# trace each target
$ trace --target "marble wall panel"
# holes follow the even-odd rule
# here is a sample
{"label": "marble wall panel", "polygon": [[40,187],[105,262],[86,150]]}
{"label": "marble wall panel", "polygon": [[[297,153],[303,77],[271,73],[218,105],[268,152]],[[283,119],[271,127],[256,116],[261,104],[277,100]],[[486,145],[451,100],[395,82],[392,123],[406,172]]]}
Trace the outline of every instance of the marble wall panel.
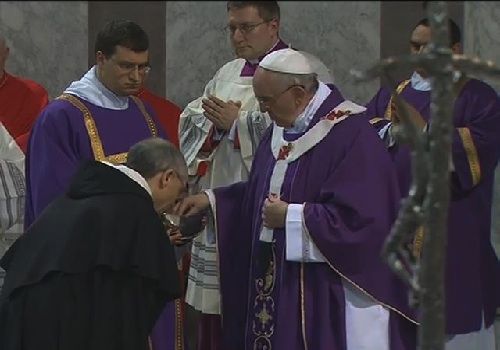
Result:
{"label": "marble wall panel", "polygon": [[[373,81],[367,84],[355,85],[349,74],[349,68],[366,68],[380,56],[380,3],[367,1],[363,2],[329,2],[325,1],[295,2],[279,2],[281,9],[281,35],[284,40],[299,49],[308,51],[319,57],[332,71],[337,84],[345,96],[359,102],[364,103],[377,91],[379,81]],[[217,1],[199,2],[176,1],[166,3],[166,85],[167,97],[183,107],[190,101],[199,96],[208,81],[224,63],[232,59],[233,55],[228,38],[223,29],[227,22],[226,3]]]}
{"label": "marble wall panel", "polygon": [[87,69],[87,27],[88,9],[87,1],[0,1],[0,31],[6,38],[10,48],[10,56],[7,62],[6,70],[13,74],[29,78],[36,81],[45,87],[52,98],[58,96],[71,81],[78,79]]}

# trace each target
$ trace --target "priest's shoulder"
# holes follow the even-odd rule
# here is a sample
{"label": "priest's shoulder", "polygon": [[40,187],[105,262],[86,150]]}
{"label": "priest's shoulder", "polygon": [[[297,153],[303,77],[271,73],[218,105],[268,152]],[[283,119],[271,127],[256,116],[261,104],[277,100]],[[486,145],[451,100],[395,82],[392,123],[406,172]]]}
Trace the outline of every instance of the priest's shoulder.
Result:
{"label": "priest's shoulder", "polygon": [[343,136],[341,137],[347,136],[350,138],[356,138],[367,133],[372,135],[378,137],[376,130],[373,127],[362,112],[357,114],[353,114],[349,116],[340,122],[339,122],[331,129],[330,136],[334,141],[336,137]]}
{"label": "priest's shoulder", "polygon": [[236,58],[228,62],[221,67],[217,72],[215,76],[216,77],[220,79],[228,78],[233,80],[235,76],[239,76],[243,67],[245,64],[245,59],[240,58]]}
{"label": "priest's shoulder", "polygon": [[169,113],[180,114],[182,110],[177,105],[166,98],[163,98],[155,94],[151,91],[145,88],[139,92],[136,96],[140,98],[145,104],[155,110],[156,114],[164,113],[165,111]]}
{"label": "priest's shoulder", "polygon": [[40,84],[30,79],[9,74],[10,76],[10,85],[15,89],[18,94],[22,91],[31,95],[32,96],[47,98],[48,94],[45,88]]}
{"label": "priest's shoulder", "polygon": [[59,122],[61,119],[68,118],[77,114],[81,115],[82,112],[76,107],[68,101],[61,99],[57,98],[50,101],[45,107],[42,111],[37,119],[37,124],[42,123],[55,121]]}
{"label": "priest's shoulder", "polygon": [[499,96],[498,92],[494,90],[494,88],[485,82],[474,78],[470,78],[466,83],[462,90],[462,94],[465,95],[471,94],[480,101],[484,101],[494,99],[498,100]]}

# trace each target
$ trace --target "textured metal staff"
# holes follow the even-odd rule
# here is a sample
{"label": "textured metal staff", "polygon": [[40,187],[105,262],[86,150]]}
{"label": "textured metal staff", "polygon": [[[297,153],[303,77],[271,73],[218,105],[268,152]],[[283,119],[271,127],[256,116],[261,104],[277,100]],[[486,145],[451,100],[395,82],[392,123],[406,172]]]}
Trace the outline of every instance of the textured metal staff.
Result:
{"label": "textured metal staff", "polygon": [[[477,58],[469,59],[461,55],[452,55],[449,43],[447,7],[446,2],[429,1],[427,9],[432,35],[432,39],[425,54],[387,58],[365,72],[351,71],[358,81],[365,81],[380,76],[389,76],[389,72],[396,67],[423,68],[433,77],[431,97],[431,120],[428,133],[422,133],[411,121],[404,108],[398,95],[393,91],[393,99],[401,114],[402,127],[398,134],[398,140],[408,142],[412,150],[412,184],[409,195],[403,202],[399,215],[388,238],[383,251],[383,256],[394,271],[412,287],[411,300],[418,299],[420,315],[419,341],[419,350],[443,350],[445,341],[444,286],[445,252],[447,225],[446,221],[449,201],[449,170],[451,145],[452,113],[454,98],[454,72],[468,72],[477,75],[487,73],[491,76],[500,77],[500,70],[496,68],[492,62],[482,62]],[[406,243],[413,238],[416,229],[422,225],[425,231],[421,260],[412,260],[406,248]]]}
{"label": "textured metal staff", "polygon": [[429,133],[429,158],[428,167],[429,179],[423,208],[425,220],[424,226],[427,233],[424,237],[422,256],[418,279],[420,287],[419,299],[421,316],[421,325],[419,335],[419,349],[432,350],[443,350],[445,342],[444,281],[447,223],[447,217],[450,192],[449,184],[453,99],[453,77],[452,54],[450,45],[447,10],[446,2],[430,2],[428,16],[432,34],[432,39],[429,49],[429,53],[435,56],[432,75],[434,76],[431,97],[430,113],[432,117]]}

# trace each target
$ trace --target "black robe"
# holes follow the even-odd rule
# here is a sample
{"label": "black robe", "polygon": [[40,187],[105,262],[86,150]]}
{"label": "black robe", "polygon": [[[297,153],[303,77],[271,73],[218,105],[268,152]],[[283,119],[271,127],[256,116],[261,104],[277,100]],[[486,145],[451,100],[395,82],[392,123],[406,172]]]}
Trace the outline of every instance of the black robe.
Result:
{"label": "black robe", "polygon": [[14,243],[1,260],[0,264],[7,272],[3,289],[0,295],[0,350],[140,350],[148,348],[148,336],[166,303],[180,296],[179,278],[173,249],[159,217],[155,211],[151,197],[141,186],[120,171],[102,163],[92,161],[84,165],[75,176],[67,193],[50,204],[30,229]]}

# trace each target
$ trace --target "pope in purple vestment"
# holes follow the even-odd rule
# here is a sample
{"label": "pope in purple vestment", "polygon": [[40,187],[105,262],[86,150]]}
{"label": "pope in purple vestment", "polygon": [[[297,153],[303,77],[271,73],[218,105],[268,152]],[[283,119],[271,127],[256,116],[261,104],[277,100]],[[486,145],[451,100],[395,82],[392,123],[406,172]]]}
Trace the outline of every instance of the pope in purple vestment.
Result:
{"label": "pope in purple vestment", "polygon": [[[450,175],[451,197],[448,218],[448,229],[446,255],[445,288],[446,334],[465,334],[488,328],[493,324],[496,310],[500,303],[500,265],[491,243],[491,220],[494,173],[500,154],[500,106],[497,93],[487,84],[479,80],[464,78],[459,83],[453,109],[452,170]],[[395,112],[391,110],[390,91],[382,87],[367,105],[366,115],[391,145],[390,152],[397,167],[399,181],[403,195],[407,196],[411,181],[411,160],[408,146],[391,142],[388,131]],[[399,95],[416,110],[414,114],[430,127],[432,127],[430,116],[430,88],[417,88],[423,85],[421,77],[415,72],[411,80],[403,81],[398,88]]]}
{"label": "pope in purple vestment", "polygon": [[[398,350],[415,348],[416,322],[408,303],[408,290],[380,257],[382,247],[397,213],[400,197],[394,166],[385,146],[369,123],[360,115],[357,106],[320,82],[316,91],[302,108],[292,127],[284,128],[277,125],[278,99],[297,85],[309,92],[306,83],[299,82],[275,93],[270,92],[271,97],[263,96],[264,75],[275,68],[266,68],[270,62],[277,62],[278,69],[300,70],[307,65],[298,54],[281,50],[269,55],[262,61],[254,79],[254,89],[256,97],[265,108],[275,123],[267,130],[257,150],[248,181],[207,191],[217,226],[218,264],[220,276],[224,350],[235,349],[323,349],[336,350],[359,349],[358,344],[365,343],[365,348]],[[265,221],[267,200],[273,193],[289,206],[285,225],[271,230]],[[207,205],[203,194],[186,199],[180,211],[185,213]],[[386,321],[367,324],[363,314],[373,311]],[[292,207],[301,211],[297,221],[291,220]],[[298,99],[291,103],[282,102],[283,109],[302,102]],[[370,333],[380,325],[384,329],[376,336]]]}

